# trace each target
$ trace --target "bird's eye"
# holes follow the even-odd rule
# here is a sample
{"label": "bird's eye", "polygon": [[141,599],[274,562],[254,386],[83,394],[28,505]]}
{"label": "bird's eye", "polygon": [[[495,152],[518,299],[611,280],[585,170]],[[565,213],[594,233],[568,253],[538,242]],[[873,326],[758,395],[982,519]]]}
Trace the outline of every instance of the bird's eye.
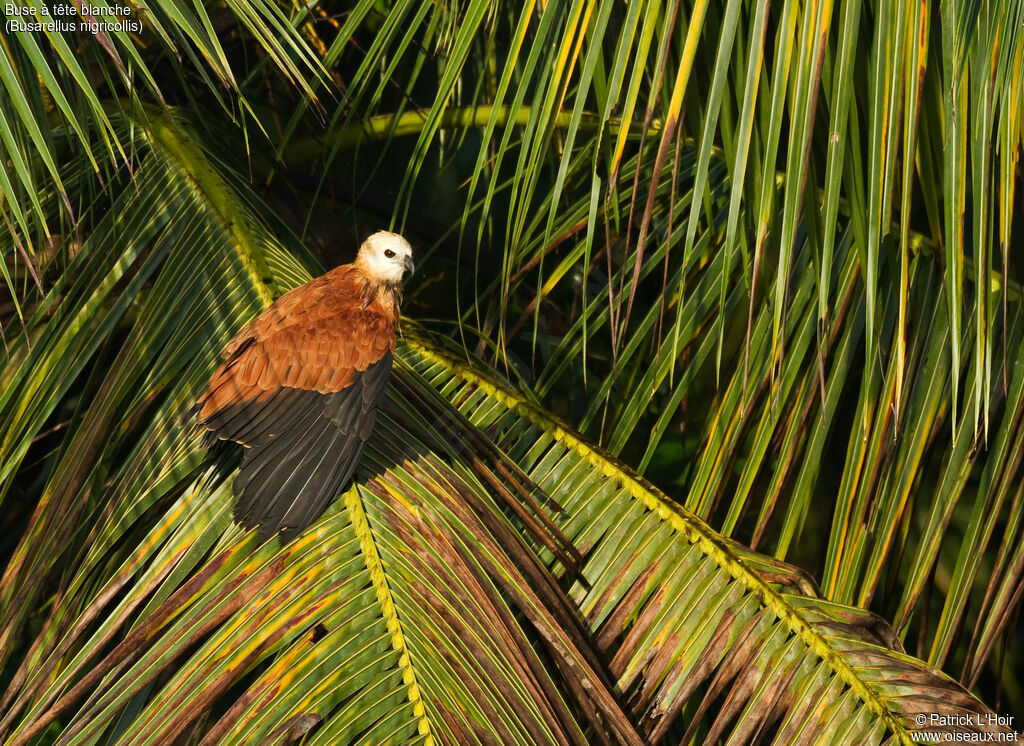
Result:
{"label": "bird's eye", "polygon": [[392,258],[395,256],[395,252],[392,250],[388,249],[384,251],[384,255],[388,258]]}

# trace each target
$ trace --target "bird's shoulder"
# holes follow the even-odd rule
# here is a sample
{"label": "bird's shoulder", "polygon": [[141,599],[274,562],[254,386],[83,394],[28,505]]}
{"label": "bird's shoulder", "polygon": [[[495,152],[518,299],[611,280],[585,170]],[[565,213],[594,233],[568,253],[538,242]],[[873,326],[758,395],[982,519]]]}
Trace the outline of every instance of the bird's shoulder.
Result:
{"label": "bird's shoulder", "polygon": [[322,342],[324,338],[335,338],[340,345],[349,340],[358,347],[371,347],[381,353],[388,348],[392,348],[397,320],[397,309],[381,301],[358,268],[350,264],[340,266],[313,280],[286,293],[240,330],[223,351],[223,359],[231,359],[245,349],[264,344],[285,349]]}

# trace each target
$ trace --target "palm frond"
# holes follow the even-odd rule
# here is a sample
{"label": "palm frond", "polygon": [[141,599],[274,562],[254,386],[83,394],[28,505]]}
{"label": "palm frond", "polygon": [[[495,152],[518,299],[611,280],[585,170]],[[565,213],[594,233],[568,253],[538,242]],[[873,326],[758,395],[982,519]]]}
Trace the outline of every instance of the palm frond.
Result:
{"label": "palm frond", "polygon": [[[308,96],[315,96],[311,83],[324,74],[322,66],[295,27],[302,17],[289,18],[277,3],[264,0],[243,0],[228,4],[229,21],[216,32],[208,9],[199,3],[189,7],[173,2],[116,5],[75,3],[77,14],[51,17],[48,5],[18,1],[15,16],[3,15],[4,23],[50,24],[49,29],[12,32],[0,56],[0,75],[6,95],[0,101],[0,121],[5,157],[0,166],[0,204],[10,239],[19,247],[16,255],[5,246],[5,278],[9,292],[17,299],[22,295],[6,262],[31,274],[40,286],[39,265],[53,234],[66,235],[81,227],[81,205],[75,203],[76,186],[68,184],[58,163],[69,147],[83,156],[89,169],[105,181],[133,158],[138,142],[118,121],[137,115],[141,105],[168,107],[161,66],[170,62],[180,75],[198,73],[214,106],[251,109],[223,47],[234,26],[246,30],[241,41],[251,41],[289,83]],[[222,98],[225,87],[236,97],[232,101]]]}
{"label": "palm frond", "polygon": [[[734,543],[492,377],[455,361],[407,325],[395,382],[353,488],[301,538],[285,547],[241,533],[229,519],[231,461],[204,455],[190,406],[229,334],[267,301],[272,287],[283,289],[309,278],[300,249],[269,230],[257,198],[217,167],[179,121],[167,132],[151,121],[152,149],[121,193],[126,203],[106,212],[74,260],[82,263],[36,309],[32,365],[4,375],[14,383],[4,405],[19,425],[4,451],[5,470],[23,475],[26,450],[74,379],[87,372],[86,391],[51,462],[41,504],[3,577],[0,611],[6,641],[21,639],[41,593],[54,595],[30,647],[2,646],[13,665],[0,726],[9,743],[24,743],[51,727],[60,743],[88,743],[100,738],[148,744],[182,732],[209,743],[304,737],[314,743],[406,741],[541,743],[634,743],[692,731],[709,738],[825,732],[857,740],[910,742],[920,712],[973,712],[985,723],[990,711],[945,675],[903,653],[893,630],[871,614],[823,600],[804,573]],[[55,389],[40,403],[34,397],[43,382]],[[135,304],[112,292],[120,281]]]}
{"label": "palm frond", "polygon": [[[688,730],[746,739],[766,728],[784,737],[813,732],[875,743],[890,735],[909,744],[920,713],[977,713],[983,722],[991,712],[943,675],[901,652],[892,630],[874,615],[821,600],[804,574],[725,540],[688,512],[494,381],[453,361],[412,335],[399,353],[403,366],[358,485],[301,539],[281,549],[274,541],[257,548],[253,534],[240,535],[227,519],[228,495],[217,466],[201,469],[123,562],[82,568],[59,605],[85,605],[78,617],[50,615],[54,629],[20,670],[5,722],[13,743],[24,743],[56,717],[74,711],[60,742],[89,742],[105,733],[133,743],[159,742],[165,735],[189,732],[206,742],[248,742],[286,734],[325,743],[423,738],[450,742],[494,738],[510,743],[637,741]],[[585,556],[567,597],[554,580],[567,569],[556,557],[557,544],[515,527],[501,508],[501,458],[529,475],[520,485],[562,499],[547,516]],[[627,718],[600,668],[599,650],[629,707]],[[444,392],[481,430],[474,430],[430,390]],[[498,450],[488,456],[473,442],[489,431]],[[530,634],[545,642],[549,658],[536,658]],[[95,652],[114,642],[113,651],[96,663]],[[184,437],[173,431],[163,438],[167,447]],[[160,480],[152,480],[139,491],[159,490]],[[499,460],[481,472],[480,457]]]}
{"label": "palm frond", "polygon": [[[0,373],[0,496],[26,534],[0,542],[13,556],[0,587],[0,658],[14,678],[3,706],[7,728],[38,720],[74,688],[101,647],[109,678],[95,700],[67,704],[78,733],[126,733],[140,717],[158,733],[182,726],[243,739],[287,732],[311,737],[482,740],[495,721],[511,739],[572,740],[604,733],[635,732],[718,737],[727,711],[743,721],[735,738],[822,723],[837,741],[910,732],[912,707],[868,674],[873,655],[922,686],[950,692],[948,680],[900,654],[900,646],[998,701],[1000,680],[1015,709],[1013,634],[1024,566],[1024,496],[1019,489],[1024,421],[1024,333],[1013,227],[1019,211],[1024,3],[1018,0],[951,2],[589,2],[358,2],[341,15],[321,4],[132,5],[143,32],[14,34],[0,56],[0,181],[3,369]],[[183,414],[231,328],[317,266],[286,225],[330,248],[363,208],[374,226],[406,226],[423,245],[423,267],[406,305],[468,369],[411,337],[386,432],[421,445],[407,455],[379,442],[357,492],[324,523],[311,555],[255,548],[229,529],[219,470],[211,472]],[[604,455],[586,463],[613,483],[574,466],[592,507],[567,502],[528,452],[556,427],[492,381],[495,368],[517,383],[525,400],[554,414],[673,495],[670,501]],[[347,614],[326,589],[342,577],[313,567],[316,552],[362,573],[350,585],[374,643],[330,657],[315,621]],[[227,609],[233,596],[210,562],[217,556],[254,574],[278,561],[303,568],[288,582],[245,585],[262,610],[209,619],[196,599]],[[619,558],[605,543],[603,494],[637,483],[651,494],[613,508],[629,535]],[[344,693],[306,711],[303,691],[329,657]],[[277,631],[221,661],[206,644],[262,625]],[[518,532],[515,576],[495,548],[478,557],[485,530]],[[740,548],[733,539],[811,571],[823,596],[783,567]],[[602,695],[577,691],[568,670],[587,664]],[[172,702],[176,692],[191,691],[209,708],[197,716]],[[423,386],[424,376],[482,430],[477,433]],[[186,599],[191,627],[176,626],[169,599]],[[280,691],[288,704],[261,721],[262,703]],[[719,606],[691,606],[690,588],[704,588]],[[894,625],[886,632],[847,604],[876,612]],[[824,710],[801,708],[810,691],[826,691]],[[559,594],[529,557],[537,555],[562,585]],[[455,606],[422,589],[459,588]],[[489,626],[465,624],[453,610],[488,617]],[[666,551],[627,562],[633,545]],[[316,222],[340,206],[344,217],[318,231]],[[390,676],[378,689],[363,688],[378,669]],[[563,615],[586,606],[587,629]],[[293,663],[307,673],[278,689]]]}

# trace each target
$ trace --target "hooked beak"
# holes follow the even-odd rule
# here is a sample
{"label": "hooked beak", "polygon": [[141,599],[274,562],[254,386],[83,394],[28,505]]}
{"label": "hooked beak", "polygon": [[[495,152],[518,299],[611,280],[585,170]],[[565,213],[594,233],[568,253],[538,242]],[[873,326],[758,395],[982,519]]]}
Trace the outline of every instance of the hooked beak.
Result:
{"label": "hooked beak", "polygon": [[410,277],[415,274],[415,265],[413,260],[411,256],[405,256],[403,262],[404,266],[404,270],[408,272]]}

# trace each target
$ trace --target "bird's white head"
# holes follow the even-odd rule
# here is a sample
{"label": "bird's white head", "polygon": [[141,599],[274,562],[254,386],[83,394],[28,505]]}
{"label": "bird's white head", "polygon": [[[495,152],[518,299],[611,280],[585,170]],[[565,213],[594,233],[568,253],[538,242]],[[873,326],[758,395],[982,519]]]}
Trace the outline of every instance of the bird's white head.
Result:
{"label": "bird's white head", "polygon": [[413,273],[415,268],[412,257],[412,249],[408,241],[400,235],[386,231],[380,231],[368,237],[361,246],[357,256],[356,263],[373,282],[388,285],[400,285],[405,272]]}

